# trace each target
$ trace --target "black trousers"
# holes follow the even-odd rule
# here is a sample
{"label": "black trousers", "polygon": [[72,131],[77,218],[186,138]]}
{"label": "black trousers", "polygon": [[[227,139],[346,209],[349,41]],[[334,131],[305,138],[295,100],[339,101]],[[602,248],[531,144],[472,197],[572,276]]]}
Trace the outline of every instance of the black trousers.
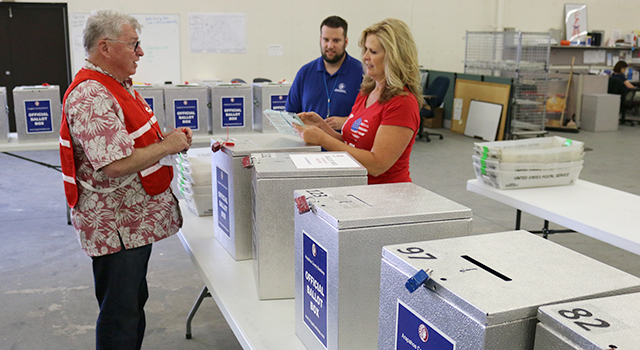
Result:
{"label": "black trousers", "polygon": [[145,316],[143,308],[148,298],[148,291],[146,278],[148,263],[151,254],[152,244],[129,250],[124,249],[117,253],[93,258],[93,265],[95,292],[100,309],[96,327],[96,350],[102,350],[139,350],[142,344],[145,328]]}

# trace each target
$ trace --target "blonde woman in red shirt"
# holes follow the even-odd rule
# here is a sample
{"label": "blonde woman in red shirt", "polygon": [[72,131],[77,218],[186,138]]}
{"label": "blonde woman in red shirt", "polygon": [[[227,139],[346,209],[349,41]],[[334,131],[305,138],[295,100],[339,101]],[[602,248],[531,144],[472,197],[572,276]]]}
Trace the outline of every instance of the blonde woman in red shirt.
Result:
{"label": "blonde woman in red shirt", "polygon": [[362,85],[350,115],[342,128],[342,133],[335,132],[317,113],[309,112],[298,114],[306,126],[296,126],[296,130],[306,143],[319,145],[330,151],[346,151],[368,169],[370,184],[401,182],[411,182],[409,170],[409,160],[411,151],[420,123],[419,111],[424,102],[420,85],[417,52],[415,42],[408,26],[401,20],[390,18],[373,25],[363,31],[359,40],[365,72]]}

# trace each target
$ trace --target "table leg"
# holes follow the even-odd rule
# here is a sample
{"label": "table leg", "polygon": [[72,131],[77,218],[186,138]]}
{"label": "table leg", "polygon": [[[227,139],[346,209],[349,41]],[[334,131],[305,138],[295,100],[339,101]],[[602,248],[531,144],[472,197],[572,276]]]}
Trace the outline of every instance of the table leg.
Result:
{"label": "table leg", "polygon": [[197,300],[189,313],[186,323],[186,339],[190,339],[192,338],[191,327],[191,323],[193,318],[204,298],[208,297],[212,297],[208,290],[207,286],[205,285],[202,290]]}
{"label": "table leg", "polygon": [[[548,220],[544,220],[544,224],[542,230],[540,231],[528,231],[535,234],[543,233],[543,238],[548,239],[548,235],[556,233],[561,233],[576,232],[570,229],[562,230],[550,230],[549,227],[549,222]],[[521,210],[517,209],[516,215],[516,219],[515,230],[520,230],[521,224],[521,217],[522,213]]]}
{"label": "table leg", "polygon": [[548,239],[548,235],[558,233],[566,233],[575,232],[575,231],[570,229],[558,230],[553,230],[549,229],[549,221],[545,220],[544,223],[543,229],[540,231],[530,231],[533,233],[541,233],[543,234],[543,238]]}
{"label": "table leg", "polygon": [[554,232],[550,232],[549,229],[549,222],[548,220],[544,220],[544,224],[542,232],[543,233],[543,237],[544,239],[548,239],[548,235]]}

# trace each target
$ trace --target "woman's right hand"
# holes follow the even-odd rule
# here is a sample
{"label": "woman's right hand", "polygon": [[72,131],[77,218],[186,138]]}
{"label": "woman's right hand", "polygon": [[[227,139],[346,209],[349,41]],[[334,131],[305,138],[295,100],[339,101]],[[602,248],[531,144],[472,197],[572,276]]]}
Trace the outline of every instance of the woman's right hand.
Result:
{"label": "woman's right hand", "polygon": [[308,144],[314,145],[318,145],[322,146],[324,138],[327,136],[325,132],[315,126],[302,126],[295,124],[293,126],[297,134]]}
{"label": "woman's right hand", "polygon": [[316,126],[320,127],[320,125],[324,124],[325,120],[316,113],[314,112],[300,112],[302,113],[298,113],[298,115],[302,121],[303,121],[306,126]]}
{"label": "woman's right hand", "polygon": [[328,124],[326,120],[321,117],[321,116],[314,112],[302,112],[298,114],[298,115],[303,122],[304,122],[305,126],[313,126],[317,127],[321,130],[330,135],[335,132],[333,128]]}

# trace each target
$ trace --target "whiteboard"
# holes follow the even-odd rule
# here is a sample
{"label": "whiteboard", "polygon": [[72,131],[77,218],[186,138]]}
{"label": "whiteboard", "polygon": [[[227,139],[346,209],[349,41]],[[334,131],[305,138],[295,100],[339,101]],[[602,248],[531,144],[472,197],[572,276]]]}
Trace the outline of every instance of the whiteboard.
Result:
{"label": "whiteboard", "polygon": [[484,102],[476,100],[471,100],[464,133],[466,136],[479,137],[486,141],[495,141],[499,124],[501,118],[503,105],[500,104]]}
{"label": "whiteboard", "polygon": [[[143,27],[140,35],[141,45],[145,55],[140,59],[136,73],[133,77],[134,81],[138,83],[162,84],[166,81],[171,81],[175,84],[182,82],[181,77],[179,27],[179,15],[165,14],[132,14]],[[70,31],[70,41],[72,48],[72,67],[74,75],[84,66],[85,54],[83,43],[82,31],[89,15],[88,13],[69,13]]]}

